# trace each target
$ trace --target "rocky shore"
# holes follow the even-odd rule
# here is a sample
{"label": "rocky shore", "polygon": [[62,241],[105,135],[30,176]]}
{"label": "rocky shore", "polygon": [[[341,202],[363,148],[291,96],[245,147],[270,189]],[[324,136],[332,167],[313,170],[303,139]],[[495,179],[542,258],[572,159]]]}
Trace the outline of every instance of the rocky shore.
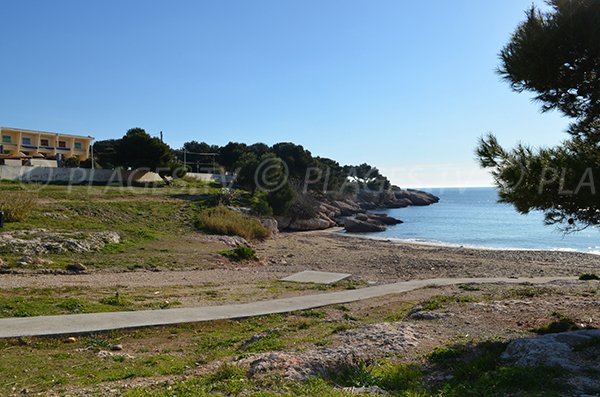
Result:
{"label": "rocky shore", "polygon": [[386,226],[402,223],[402,221],[383,214],[371,213],[367,212],[371,210],[394,208],[402,208],[410,206],[427,206],[438,202],[439,198],[427,192],[409,189],[404,190],[394,186],[388,190],[380,192],[363,190],[352,196],[337,199],[322,197],[315,199],[314,212],[311,217],[277,217],[278,229],[288,231],[301,231],[322,230],[334,227],[343,227],[352,232],[373,232],[386,230]]}

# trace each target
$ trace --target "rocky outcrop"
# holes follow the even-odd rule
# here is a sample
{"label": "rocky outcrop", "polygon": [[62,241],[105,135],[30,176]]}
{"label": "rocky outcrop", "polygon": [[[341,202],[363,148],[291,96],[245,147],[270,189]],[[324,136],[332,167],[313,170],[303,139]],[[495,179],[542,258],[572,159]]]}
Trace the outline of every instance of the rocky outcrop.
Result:
{"label": "rocky outcrop", "polygon": [[386,214],[374,213],[362,213],[356,215],[353,217],[349,217],[344,220],[344,226],[346,231],[351,232],[363,233],[366,232],[377,232],[386,230],[386,226],[402,223],[401,220],[391,217]]}
{"label": "rocky outcrop", "polygon": [[52,253],[63,253],[68,252],[83,253],[96,251],[111,243],[119,243],[121,239],[118,233],[109,231],[105,232],[63,232],[51,231],[44,229],[33,229],[29,230],[15,231],[0,233],[0,253],[8,253],[19,254],[29,256]]}
{"label": "rocky outcrop", "polygon": [[438,202],[439,198],[427,192],[411,189],[403,190],[395,186],[394,186],[385,192],[362,191],[357,194],[357,202],[360,207],[365,209],[388,208],[402,208],[410,206],[424,206],[433,204]]}
{"label": "rocky outcrop", "polygon": [[307,219],[288,217],[277,217],[279,230],[296,231],[321,230],[336,226],[346,227],[347,219],[353,219],[348,222],[351,229],[363,232],[385,230],[385,226],[403,223],[399,220],[389,217],[384,214],[365,213],[369,210],[391,208],[401,208],[409,206],[423,206],[437,203],[439,198],[429,193],[412,189],[404,190],[394,186],[388,190],[381,192],[363,190],[356,194],[334,199],[326,196],[318,197],[310,197],[315,203],[314,215]]}
{"label": "rocky outcrop", "polygon": [[355,218],[347,218],[344,225],[346,231],[350,232],[359,233],[380,232],[386,230],[386,226],[382,224],[373,223],[366,221],[359,220]]}
{"label": "rocky outcrop", "polygon": [[262,375],[279,374],[286,378],[301,381],[318,376],[323,377],[342,372],[361,363],[370,361],[380,357],[404,353],[409,349],[415,347],[423,337],[420,332],[402,322],[375,324],[339,333],[336,338],[338,343],[333,347],[294,353],[280,352],[272,352],[252,355],[239,361],[238,364],[248,368],[248,374],[252,377],[257,377]]}
{"label": "rocky outcrop", "polygon": [[600,368],[600,329],[586,329],[570,332],[558,333],[529,338],[520,339],[512,341],[502,355],[503,359],[514,365],[530,367],[536,366],[559,367],[568,372],[568,383],[578,392],[576,394],[600,390],[600,377],[591,373],[590,369]]}

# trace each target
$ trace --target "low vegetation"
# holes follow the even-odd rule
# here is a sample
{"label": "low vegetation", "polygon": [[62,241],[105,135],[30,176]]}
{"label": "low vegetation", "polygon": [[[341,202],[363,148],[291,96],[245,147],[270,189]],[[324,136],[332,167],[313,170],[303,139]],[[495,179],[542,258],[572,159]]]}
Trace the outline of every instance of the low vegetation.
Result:
{"label": "low vegetation", "polygon": [[222,205],[212,208],[207,208],[199,210],[196,222],[196,227],[200,230],[207,233],[224,235],[237,236],[243,237],[247,240],[256,240],[263,239],[269,236],[269,231],[254,218],[237,211],[233,210]]}
{"label": "low vegetation", "polygon": [[531,331],[536,333],[540,335],[572,331],[578,330],[582,328],[577,324],[570,318],[565,316],[558,313],[554,313],[556,320],[544,326],[532,329]]}
{"label": "low vegetation", "polygon": [[4,212],[5,220],[7,222],[20,222],[26,220],[31,213],[36,209],[36,203],[37,201],[35,195],[30,192],[13,191],[9,194],[0,194],[0,212]]}
{"label": "low vegetation", "polygon": [[430,298],[421,304],[423,310],[427,311],[431,311],[443,308],[445,305],[457,303],[462,303],[477,302],[477,298],[469,296],[453,296],[439,295]]}
{"label": "low vegetation", "polygon": [[579,280],[600,280],[600,276],[597,275],[593,273],[585,273],[579,276]]}
{"label": "low vegetation", "polygon": [[256,252],[253,248],[245,246],[239,246],[231,250],[221,251],[220,254],[234,261],[253,260],[257,260]]}

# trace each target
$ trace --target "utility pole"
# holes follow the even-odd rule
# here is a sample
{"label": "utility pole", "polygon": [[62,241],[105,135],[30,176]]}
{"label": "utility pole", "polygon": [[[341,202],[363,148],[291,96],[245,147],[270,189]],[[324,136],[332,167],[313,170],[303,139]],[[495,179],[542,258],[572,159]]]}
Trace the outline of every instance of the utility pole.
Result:
{"label": "utility pole", "polygon": [[188,168],[187,167],[187,151],[185,147],[183,148],[184,160],[184,167]]}
{"label": "utility pole", "polygon": [[90,146],[91,150],[91,169],[93,169],[95,168],[94,153],[94,145],[92,142]]}
{"label": "utility pole", "polygon": [[161,142],[165,142],[163,140],[163,131],[160,131],[160,138]]}

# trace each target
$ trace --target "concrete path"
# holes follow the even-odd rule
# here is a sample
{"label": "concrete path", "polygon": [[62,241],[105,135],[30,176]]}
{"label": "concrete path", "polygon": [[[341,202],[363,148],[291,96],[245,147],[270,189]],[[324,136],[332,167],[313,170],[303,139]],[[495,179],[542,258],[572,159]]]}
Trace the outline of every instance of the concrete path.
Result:
{"label": "concrete path", "polygon": [[575,277],[540,277],[538,278],[445,278],[407,281],[358,289],[256,302],[252,303],[190,308],[103,313],[97,313],[0,319],[0,338],[32,336],[69,335],[121,329],[215,320],[240,318],[310,309],[335,304],[340,304],[414,290],[429,286],[440,286],[473,283],[506,283],[515,284],[524,283],[541,284],[556,280],[575,280]]}

